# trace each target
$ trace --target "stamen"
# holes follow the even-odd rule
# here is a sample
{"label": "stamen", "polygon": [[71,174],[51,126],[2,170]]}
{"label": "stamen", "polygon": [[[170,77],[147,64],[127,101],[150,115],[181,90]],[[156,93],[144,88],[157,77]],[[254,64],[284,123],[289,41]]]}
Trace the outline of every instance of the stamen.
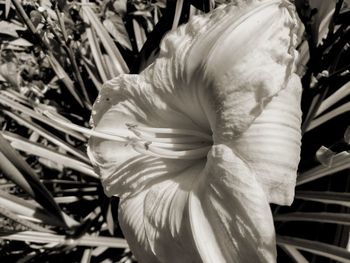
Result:
{"label": "stamen", "polygon": [[135,128],[127,125],[129,130],[131,131],[137,136],[141,139],[154,142],[167,143],[179,144],[193,142],[208,142],[208,140],[201,137],[195,136],[175,137],[155,137],[151,135],[141,131],[139,131]]}
{"label": "stamen", "polygon": [[210,146],[211,145],[209,142],[191,143],[193,144],[186,143],[188,144],[179,144],[165,143],[150,141],[148,141],[152,143],[152,146],[154,146],[170,150],[184,150],[201,148],[206,146]]}
{"label": "stamen", "polygon": [[135,143],[137,144],[133,144],[133,148],[139,153],[153,156],[162,158],[173,159],[200,159],[205,157],[209,151],[211,147],[211,146],[202,147],[202,148],[183,151],[173,151],[160,148],[147,144],[147,145],[139,143]]}
{"label": "stamen", "polygon": [[65,127],[75,131],[80,132],[89,136],[94,136],[103,139],[117,141],[122,142],[126,142],[130,141],[130,138],[123,136],[101,132],[93,130],[74,124],[67,120],[64,120],[58,117],[52,113],[48,111],[43,111],[43,115],[44,114],[49,118],[61,125]]}
{"label": "stamen", "polygon": [[134,124],[126,124],[129,129],[131,128],[134,130],[139,131],[143,131],[156,134],[175,134],[190,135],[200,137],[210,141],[212,141],[212,137],[209,135],[205,133],[194,130],[184,129],[163,128],[155,128],[145,127]]}
{"label": "stamen", "polygon": [[[86,135],[108,140],[127,143],[124,145],[131,145],[135,151],[144,154],[161,158],[174,159],[197,159],[204,158],[207,154],[211,147],[211,141],[202,139],[198,142],[198,137],[195,137],[196,131],[191,131],[191,137],[159,138],[145,135],[142,131],[134,130],[136,126],[127,125],[129,129],[113,129],[113,135],[105,131],[98,131],[89,129],[72,123],[68,120],[56,115],[48,110],[42,111],[47,117],[66,128],[82,133]],[[170,130],[175,131],[175,134],[184,134],[188,130],[176,129],[150,128],[142,127],[150,131],[150,130],[155,131],[159,130],[166,131],[162,134],[170,134]],[[119,135],[114,133],[124,134],[130,130],[132,130],[137,137],[125,136]],[[199,132],[197,135],[203,133]],[[163,140],[157,141],[160,139],[165,139]]]}

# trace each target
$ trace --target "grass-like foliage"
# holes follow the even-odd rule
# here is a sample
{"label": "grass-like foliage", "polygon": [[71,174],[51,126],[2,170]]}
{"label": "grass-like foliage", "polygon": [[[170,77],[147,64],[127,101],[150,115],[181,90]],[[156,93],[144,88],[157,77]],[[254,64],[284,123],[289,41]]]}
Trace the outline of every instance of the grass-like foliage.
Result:
{"label": "grass-like foliage", "polygon": [[[88,128],[92,104],[105,81],[123,73],[138,73],[157,57],[160,42],[165,33],[185,22],[193,15],[207,12],[226,1],[200,0],[117,0],[80,1],[52,0],[0,0],[0,7],[0,256],[0,262],[135,262],[117,222],[118,199],[105,197],[98,175],[94,171],[86,154],[86,144],[89,134],[83,129],[70,130],[71,123]],[[315,31],[321,13],[311,5],[313,1],[299,1],[295,3],[305,27],[304,41],[299,45],[303,65],[299,70],[303,78],[303,144],[295,201],[291,207],[272,207],[276,224],[279,262],[350,262],[349,244],[350,206],[349,152],[350,134],[349,122],[350,66],[350,11],[348,2],[338,0],[327,23]]]}

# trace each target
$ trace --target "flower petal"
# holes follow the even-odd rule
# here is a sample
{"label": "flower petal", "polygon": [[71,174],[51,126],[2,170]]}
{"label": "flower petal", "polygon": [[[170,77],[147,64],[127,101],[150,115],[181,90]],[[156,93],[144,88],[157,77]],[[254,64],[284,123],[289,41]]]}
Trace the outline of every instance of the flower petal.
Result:
{"label": "flower petal", "polygon": [[[193,129],[198,128],[186,114],[171,107],[161,95],[162,90],[150,84],[143,75],[131,75],[123,74],[105,83],[98,97],[93,106],[92,117],[91,121],[93,126],[108,126],[108,121],[111,126],[125,129],[126,122],[133,123],[140,123],[152,127],[173,127]],[[110,113],[110,119],[104,121],[104,124],[101,123],[101,118],[107,118],[103,116],[109,111]],[[164,84],[162,88],[165,89],[168,87]],[[117,119],[119,123],[114,123]]]}
{"label": "flower petal", "polygon": [[247,129],[254,119],[261,113],[272,97],[285,88],[288,81],[294,71],[297,58],[296,47],[298,43],[301,23],[297,17],[294,6],[287,1],[279,1],[270,0],[266,1],[239,1],[237,6],[233,5],[214,12],[211,17],[216,23],[205,29],[201,29],[201,33],[197,37],[186,55],[186,68],[187,82],[205,92],[215,110],[214,140],[231,139],[238,136]]}
{"label": "flower petal", "polygon": [[191,190],[193,183],[204,168],[205,163],[202,161],[181,172],[176,176],[168,180],[152,186],[149,190],[144,201],[144,223],[147,236],[155,254],[163,262],[195,262],[199,261],[199,256],[196,251],[191,232],[188,214],[188,196]]}
{"label": "flower petal", "polygon": [[149,185],[134,195],[121,199],[119,215],[119,219],[124,233],[136,257],[142,262],[157,262],[153,255],[161,262],[266,262],[270,263],[275,262],[276,255],[274,229],[271,212],[265,194],[257,181],[256,176],[246,163],[226,146],[219,145],[213,147],[208,156],[208,161],[204,169],[204,163],[199,163],[183,170],[176,176],[171,176],[166,180],[160,180]]}
{"label": "flower petal", "polygon": [[160,262],[154,254],[148,241],[145,230],[144,225],[144,219],[143,215],[144,211],[143,202],[147,191],[141,191],[132,198],[128,198],[121,201],[119,205],[118,216],[118,220],[121,227],[125,236],[129,246],[135,256],[140,262],[149,263],[156,263]]}
{"label": "flower petal", "polygon": [[195,241],[203,262],[264,262],[269,263],[276,262],[275,233],[270,208],[264,192],[256,179],[256,175],[242,159],[228,147],[223,145],[215,145],[208,155],[208,160],[204,171],[198,181],[197,186],[190,195],[189,202],[189,209],[192,231]]}
{"label": "flower petal", "polygon": [[257,180],[265,192],[268,201],[274,203],[282,205],[290,205],[294,197],[294,191],[296,180],[296,172],[300,158],[301,130],[300,132],[301,118],[300,102],[301,96],[301,84],[298,76],[294,76],[289,82],[287,88],[283,90],[275,97],[271,101],[266,107],[262,113],[242,136],[229,144],[233,149],[239,153],[250,166],[257,176]]}
{"label": "flower petal", "polygon": [[[152,87],[139,75],[120,75],[120,76],[106,83],[94,105],[92,117],[92,121],[96,131],[104,132],[110,134],[134,137],[134,133],[127,129],[126,124],[131,123],[143,126],[160,127],[172,127],[197,130],[198,128],[189,117],[182,113],[174,110],[153,92]],[[135,150],[131,145],[126,142],[120,142],[92,137],[89,141],[88,153],[91,161],[101,176],[107,195],[118,195],[129,194],[142,188],[141,185],[145,185],[155,178],[174,173],[191,165],[194,161],[180,160],[171,160],[144,156]]]}
{"label": "flower petal", "polygon": [[191,233],[188,212],[188,196],[191,190],[192,183],[200,174],[204,167],[203,161],[184,169],[176,174],[169,177],[168,180],[160,180],[149,185],[135,195],[134,194],[122,199],[120,204],[119,217],[120,224],[132,250],[140,262],[153,262],[154,254],[159,262],[199,262],[200,258],[197,252]]}

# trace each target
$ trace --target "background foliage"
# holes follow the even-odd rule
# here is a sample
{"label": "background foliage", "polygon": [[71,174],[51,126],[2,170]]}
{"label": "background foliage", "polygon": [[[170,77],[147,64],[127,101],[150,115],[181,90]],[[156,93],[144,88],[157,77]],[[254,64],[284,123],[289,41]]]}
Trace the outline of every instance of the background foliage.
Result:
{"label": "background foliage", "polygon": [[[88,136],[85,130],[75,131],[62,124],[73,123],[88,128],[91,106],[104,82],[122,73],[138,73],[156,58],[160,41],[166,32],[187,21],[194,15],[207,12],[218,5],[231,1],[195,0],[117,0],[78,1],[54,0],[0,0],[0,7],[0,243],[0,262],[135,262],[117,223],[117,198],[107,199],[104,194],[98,176],[93,170],[86,155],[86,144]],[[349,120],[350,100],[349,68],[350,12],[348,3],[337,0],[336,9],[327,9],[330,13],[328,23],[321,23],[326,17],[322,12],[323,5],[314,6],[315,0],[305,1],[296,1],[299,14],[305,25],[305,36],[300,48],[303,65],[299,70],[303,77],[303,96],[302,107],[304,114],[302,155],[295,201],[291,207],[273,207],[279,246],[279,262],[350,262],[350,253],[345,249],[348,245],[350,218],[349,148],[350,138]],[[44,115],[47,110],[54,112],[54,116]],[[335,1],[320,1],[325,5]],[[324,39],[319,41],[320,33]]]}

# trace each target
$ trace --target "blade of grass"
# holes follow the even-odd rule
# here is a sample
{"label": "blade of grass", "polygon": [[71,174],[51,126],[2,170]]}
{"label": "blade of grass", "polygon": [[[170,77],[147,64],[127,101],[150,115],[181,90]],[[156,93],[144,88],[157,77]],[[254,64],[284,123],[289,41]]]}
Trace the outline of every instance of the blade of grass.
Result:
{"label": "blade of grass", "polygon": [[75,196],[82,196],[86,195],[97,194],[98,187],[89,187],[77,188],[73,187],[75,188],[64,189],[56,190],[55,192],[56,196],[58,194],[63,195],[67,195],[72,194]]}
{"label": "blade of grass", "polygon": [[5,217],[10,219],[18,224],[20,224],[26,227],[31,230],[44,232],[48,233],[52,233],[52,230],[50,230],[39,225],[28,221],[24,219],[20,218],[15,214],[13,213],[8,209],[0,205],[0,214]]}
{"label": "blade of grass", "polygon": [[350,263],[350,252],[343,248],[337,246],[331,245],[324,243],[299,238],[283,236],[277,236],[277,244],[282,245],[289,245],[294,247],[300,250],[309,252],[318,255],[326,257],[338,261],[336,262]]}
{"label": "blade of grass", "polygon": [[[75,237],[77,238],[82,236],[86,234],[91,228],[94,223],[98,222],[98,221],[102,216],[101,210],[102,210],[102,204],[98,205],[87,215],[82,219],[79,228],[76,229],[75,233]],[[100,227],[98,227],[99,231],[103,229]]]}
{"label": "blade of grass", "polygon": [[85,58],[84,57],[82,62],[90,77],[90,78],[94,84],[94,85],[98,91],[100,91],[102,87],[102,84],[97,78],[90,68],[89,64],[85,61],[88,59]]}
{"label": "blade of grass", "polygon": [[172,26],[172,30],[174,30],[178,27],[181,15],[184,2],[184,0],[179,0],[175,2],[177,3],[176,4],[174,17]]}
{"label": "blade of grass", "polygon": [[350,111],[350,102],[348,102],[331,111],[313,120],[310,124],[306,130],[307,131],[309,131],[332,119],[343,113]]}
{"label": "blade of grass", "polygon": [[91,163],[90,162],[86,155],[82,152],[74,148],[68,144],[51,133],[43,129],[39,126],[34,123],[30,122],[27,120],[14,113],[4,110],[3,112],[10,117],[16,121],[20,124],[34,131],[40,135],[58,146],[87,163]]}
{"label": "blade of grass", "polygon": [[[95,33],[91,27],[87,27],[86,30],[88,40],[91,51],[91,53],[96,64],[97,69],[100,77],[101,77],[102,82],[106,82],[110,77],[111,76],[107,76],[106,67],[103,60],[101,59],[102,57],[102,53],[99,46],[97,38]],[[83,20],[88,24],[88,20],[85,15],[84,17],[83,15]]]}
{"label": "blade of grass", "polygon": [[34,251],[32,252],[31,252],[25,255],[17,261],[15,262],[18,263],[25,263],[29,262],[36,256],[38,252]]}
{"label": "blade of grass", "polygon": [[31,117],[32,118],[37,120],[43,123],[71,136],[77,139],[82,141],[86,141],[86,137],[82,136],[81,134],[65,128],[53,122],[48,118],[36,112],[32,109],[30,109],[30,108],[20,104],[4,96],[0,93],[0,103],[10,108],[15,111],[19,111]]}
{"label": "blade of grass", "polygon": [[79,105],[83,107],[83,102],[80,97],[75,90],[74,83],[66,72],[54,56],[50,52],[47,54],[47,58],[52,68],[55,72],[58,77],[65,85],[69,91],[79,104]]}
{"label": "blade of grass", "polygon": [[87,201],[92,201],[97,199],[99,197],[96,195],[94,196],[86,196],[82,197],[76,196],[72,196],[56,197],[54,198],[56,202],[60,204],[65,203],[71,204],[72,203],[76,202],[80,202],[84,200]]}
{"label": "blade of grass", "polygon": [[108,249],[108,247],[104,247],[100,246],[101,247],[97,247],[93,249],[92,254],[94,257],[98,257],[99,256],[103,253]]}
{"label": "blade of grass", "polygon": [[296,185],[298,186],[315,180],[331,174],[333,174],[343,170],[348,169],[350,168],[350,154],[346,152],[342,152],[334,156],[333,159],[332,165],[331,167],[327,167],[322,165],[319,165],[307,171],[302,173],[297,177],[297,181]]}
{"label": "blade of grass", "polygon": [[274,216],[274,221],[278,222],[281,221],[286,222],[297,221],[310,222],[327,223],[331,223],[345,225],[350,225],[350,214],[342,213],[320,212],[312,213],[314,212],[292,212],[294,213],[279,214]]}
{"label": "blade of grass", "polygon": [[107,54],[103,54],[102,57],[102,59],[107,66],[106,71],[109,76],[111,76],[112,79],[114,77],[120,74],[118,72],[113,65],[113,61],[112,61],[110,56]]}
{"label": "blade of grass", "polygon": [[10,168],[16,167],[15,174],[8,174],[8,171],[4,171],[2,164],[1,168],[11,181],[11,179],[16,181],[25,182],[24,184],[19,184],[20,187],[24,185],[23,190],[30,190],[26,192],[31,195],[34,200],[35,200],[51,213],[60,221],[64,222],[61,210],[57,203],[54,200],[52,196],[45,186],[39,181],[38,177],[28,164],[24,160],[20,154],[15,151],[2,135],[0,132],[0,144],[1,146],[0,151],[2,154],[3,159],[7,164],[11,163],[14,165]]}
{"label": "blade of grass", "polygon": [[128,246],[125,240],[120,238],[107,237],[99,236],[93,236],[85,235],[77,239],[69,238],[63,235],[57,235],[49,233],[45,233],[36,231],[24,231],[20,233],[13,233],[4,231],[0,231],[0,239],[7,240],[13,240],[29,242],[44,243],[59,243],[60,245],[73,246],[81,246],[94,247],[103,246],[111,248],[127,248]]}
{"label": "blade of grass", "polygon": [[350,82],[348,82],[327,98],[322,102],[315,116],[317,116],[321,114],[326,110],[336,103],[350,94]]}
{"label": "blade of grass", "polygon": [[62,154],[36,143],[31,142],[28,140],[15,134],[7,132],[4,132],[3,135],[6,139],[11,141],[11,146],[17,149],[40,157],[45,158],[62,165],[65,167],[70,168],[97,179],[99,177],[93,170],[91,166],[76,159],[72,157]]}
{"label": "blade of grass", "polygon": [[320,202],[328,204],[336,204],[348,207],[350,207],[350,193],[331,192],[313,191],[297,191],[295,195],[295,198],[309,201],[313,201]]}
{"label": "blade of grass", "polygon": [[120,53],[114,42],[105,28],[96,15],[92,10],[90,6],[84,5],[83,4],[82,8],[84,16],[87,18],[90,24],[94,29],[101,41],[107,53],[113,62],[113,64],[115,68],[119,74],[124,73],[128,73],[129,71],[128,67],[124,59]]}
{"label": "blade of grass", "polygon": [[73,181],[69,180],[55,179],[44,179],[41,181],[45,184],[58,184],[67,185],[71,185],[78,188],[79,187],[86,187],[93,186],[97,187],[99,184],[100,183],[93,182],[89,182]]}
{"label": "blade of grass", "polygon": [[136,45],[138,50],[136,51],[140,52],[146,40],[146,36],[143,28],[141,27],[136,19],[133,19],[132,21],[134,32],[135,39]]}
{"label": "blade of grass", "polygon": [[[56,219],[56,218],[49,214],[43,209],[35,203],[25,200],[14,195],[9,194],[4,191],[0,190],[0,201],[1,205],[13,212],[19,215],[23,215],[37,220],[47,225],[50,225],[64,227],[65,225],[60,221]],[[63,212],[62,211],[63,216],[69,227],[77,226],[79,223],[73,219]]]}
{"label": "blade of grass", "polygon": [[5,19],[9,18],[8,17],[9,12],[11,7],[11,0],[5,0]]}
{"label": "blade of grass", "polygon": [[90,201],[97,200],[100,193],[97,188],[88,189],[72,188],[73,189],[55,190],[54,192],[56,197],[54,197],[56,202],[59,203],[70,202],[70,199],[73,203],[74,202],[78,200],[85,200]]}
{"label": "blade of grass", "polygon": [[309,262],[295,247],[288,245],[278,245],[297,263],[309,263]]}
{"label": "blade of grass", "polygon": [[28,100],[28,98],[23,98],[22,96],[18,96],[18,95],[15,91],[11,90],[1,90],[0,92],[9,98],[16,101],[29,107],[31,106]]}
{"label": "blade of grass", "polygon": [[28,183],[20,172],[12,162],[0,151],[0,164],[1,162],[0,170],[6,178],[13,182],[31,196],[34,196],[35,194],[29,183]]}
{"label": "blade of grass", "polygon": [[90,263],[92,254],[92,249],[90,248],[88,248],[84,250],[83,255],[80,261],[80,263]]}
{"label": "blade of grass", "polygon": [[105,218],[106,218],[107,228],[109,232],[113,237],[114,234],[115,222],[113,218],[111,203],[109,203],[106,213]]}

